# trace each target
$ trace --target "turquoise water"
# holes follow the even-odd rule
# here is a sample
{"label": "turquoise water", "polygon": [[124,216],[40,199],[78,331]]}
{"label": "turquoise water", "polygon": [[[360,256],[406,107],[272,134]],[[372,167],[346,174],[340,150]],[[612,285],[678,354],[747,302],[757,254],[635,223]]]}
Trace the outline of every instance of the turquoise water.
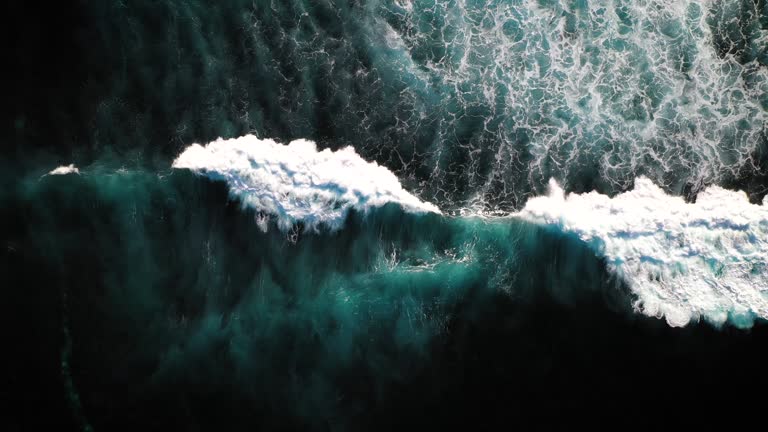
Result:
{"label": "turquoise water", "polygon": [[[569,193],[596,191],[613,196],[630,189],[642,175],[669,194],[691,199],[711,184],[744,190],[755,203],[768,192],[768,3],[762,0],[466,0],[168,1],[136,0],[62,4],[60,13],[39,14],[19,5],[19,29],[8,95],[0,179],[0,230],[13,329],[32,329],[11,339],[19,351],[18,370],[35,370],[12,381],[33,407],[43,395],[80,429],[270,429],[362,430],[455,425],[453,420],[532,414],[527,408],[580,402],[632,412],[621,400],[642,401],[646,392],[669,404],[705,391],[706,378],[728,368],[739,383],[754,380],[763,364],[752,353],[766,329],[759,322],[752,333],[694,323],[687,329],[670,329],[660,320],[634,313],[635,297],[590,245],[555,226],[541,226],[511,217],[480,217],[518,212],[554,178]],[[339,229],[304,230],[301,222],[283,231],[272,221],[264,232],[264,214],[230,193],[233,185],[170,167],[174,159],[192,144],[250,134],[283,142],[310,138],[323,150],[352,146],[362,159],[391,170],[408,193],[443,210],[443,214],[411,214],[394,204],[349,213]],[[44,175],[73,162],[80,174]]]}
{"label": "turquoise water", "polygon": [[[630,315],[630,297],[620,282],[606,273],[602,263],[579,239],[517,220],[497,221],[404,213],[397,205],[388,205],[364,215],[352,212],[341,230],[286,234],[273,225],[266,234],[255,224],[256,213],[231,200],[224,186],[185,172],[152,172],[130,169],[119,171],[95,168],[79,175],[31,177],[22,182],[15,200],[3,202],[25,213],[27,230],[15,244],[26,254],[33,254],[37,271],[54,276],[48,295],[64,295],[65,362],[62,371],[68,382],[68,398],[85,425],[90,411],[111,405],[92,396],[124,385],[130,400],[132,391],[155,393],[189,385],[205,392],[235,392],[227,397],[245,398],[256,412],[289,413],[296,423],[315,428],[327,421],[353,427],[377,398],[368,394],[352,398],[339,392],[357,392],[371,384],[389,399],[392,386],[404,385],[429,370],[437,352],[454,337],[459,322],[483,322],[488,309],[512,301],[518,313],[507,320],[536,320],[542,298],[568,309],[590,304],[602,295],[614,310]],[[73,369],[100,378],[87,386],[88,397],[81,399]],[[368,383],[346,384],[364,376]]]}

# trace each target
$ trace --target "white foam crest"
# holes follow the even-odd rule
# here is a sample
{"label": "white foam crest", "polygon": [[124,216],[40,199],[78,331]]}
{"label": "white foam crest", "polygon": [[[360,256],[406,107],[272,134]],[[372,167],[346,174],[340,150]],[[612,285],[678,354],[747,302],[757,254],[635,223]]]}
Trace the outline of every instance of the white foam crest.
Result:
{"label": "white foam crest", "polygon": [[610,268],[623,278],[638,297],[636,308],[646,315],[664,317],[671,326],[683,326],[693,320],[703,318],[717,325],[728,321],[740,327],[751,327],[755,318],[768,318],[768,206],[751,204],[745,193],[730,191],[714,186],[699,194],[696,203],[686,203],[682,198],[668,195],[646,178],[637,178],[633,190],[611,197],[594,192],[566,195],[556,182],[550,181],[550,194],[529,200],[517,216],[533,222],[557,226],[574,233],[608,259]]}
{"label": "white foam crest", "polygon": [[54,169],[47,173],[47,175],[59,175],[76,174],[80,174],[79,170],[74,164],[70,164],[65,166],[60,166]]}
{"label": "white foam crest", "polygon": [[[420,200],[402,187],[397,177],[385,167],[363,160],[351,146],[335,151],[328,149],[318,151],[314,142],[306,140],[295,140],[286,145],[267,139],[263,140],[251,135],[238,138],[225,140],[219,139],[206,145],[193,144],[183,151],[173,163],[174,168],[184,168],[213,179],[226,181],[232,194],[246,205],[277,218],[278,226],[285,231],[293,228],[297,222],[303,222],[307,228],[316,229],[320,224],[336,230],[340,228],[350,210],[364,211],[390,203],[398,204],[406,211],[414,213],[440,213],[438,207]],[[265,230],[267,225],[262,214],[258,225]]]}

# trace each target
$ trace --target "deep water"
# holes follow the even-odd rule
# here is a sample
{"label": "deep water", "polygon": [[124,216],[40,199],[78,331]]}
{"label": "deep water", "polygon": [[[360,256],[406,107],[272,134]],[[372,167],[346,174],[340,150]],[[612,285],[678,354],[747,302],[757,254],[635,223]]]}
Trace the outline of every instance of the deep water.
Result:
{"label": "deep water", "polygon": [[[374,430],[541,425],[582,420],[616,426],[668,415],[690,419],[694,414],[727,412],[750,401],[766,384],[763,353],[768,329],[761,320],[748,330],[697,323],[671,329],[663,320],[636,314],[630,289],[577,236],[517,219],[455,215],[518,210],[554,177],[569,192],[597,191],[612,195],[630,189],[636,176],[647,176],[669,193],[692,199],[708,184],[743,189],[758,203],[768,190],[768,3],[762,0],[472,1],[468,0],[172,1],[137,0],[3,5],[10,63],[3,86],[0,175],[0,272],[3,278],[3,382],[0,391],[10,430]],[[390,169],[410,193],[443,209],[445,214],[412,215],[393,203],[367,212],[351,211],[341,229],[280,231],[273,221],[266,232],[258,224],[260,213],[232,197],[226,185],[170,166],[188,145],[249,134],[285,142],[304,137],[332,150],[351,145],[362,157]],[[82,173],[49,177],[50,169],[75,162]]]}
{"label": "deep water", "polygon": [[[487,426],[514,413],[515,421],[536,420],[529,408],[549,406],[572,411],[585,402],[626,413],[619,400],[605,401],[607,394],[637,402],[650,390],[656,403],[672,401],[708,383],[706,376],[733,361],[733,386],[757,358],[739,356],[764,329],[758,326],[751,334],[701,327],[673,330],[658,320],[632,316],[630,295],[584,244],[574,237],[522,222],[409,215],[390,205],[365,216],[352,213],[342,231],[300,234],[292,240],[274,227],[264,234],[254,222],[255,215],[230,199],[225,187],[185,173],[96,170],[91,174],[25,179],[17,195],[3,201],[19,218],[4,212],[16,235],[8,244],[4,261],[18,278],[10,295],[15,328],[41,329],[39,334],[16,333],[22,350],[38,350],[34,363],[56,368],[60,376],[33,377],[65,404],[75,424],[103,430],[149,428],[251,429],[255,425],[269,429],[378,429],[449,426],[458,421],[476,421]],[[54,418],[33,418],[29,412],[18,421],[33,425]],[[15,379],[27,384],[24,368]]]}

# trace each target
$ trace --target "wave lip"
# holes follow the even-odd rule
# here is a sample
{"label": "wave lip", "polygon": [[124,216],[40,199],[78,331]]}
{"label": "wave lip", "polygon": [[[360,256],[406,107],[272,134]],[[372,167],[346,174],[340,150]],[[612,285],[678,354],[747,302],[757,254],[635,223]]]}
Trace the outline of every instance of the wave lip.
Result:
{"label": "wave lip", "polygon": [[47,173],[47,175],[59,175],[76,174],[80,174],[79,170],[74,164],[70,164],[66,166],[60,166],[54,169]]}
{"label": "wave lip", "polygon": [[[335,151],[328,149],[317,151],[316,143],[306,140],[295,140],[286,145],[267,139],[260,139],[252,135],[237,138],[217,140],[206,145],[192,144],[173,161],[173,168],[186,169],[213,179],[226,181],[232,195],[238,198],[246,205],[277,218],[278,226],[284,230],[290,229],[298,222],[304,223],[306,227],[316,229],[320,224],[332,229],[340,228],[350,210],[364,211],[390,203],[398,204],[406,211],[416,213],[440,213],[439,207],[422,201],[404,189],[395,175],[386,168],[374,162],[368,162],[361,158],[351,146]],[[266,222],[262,219],[259,225],[266,229]]]}
{"label": "wave lip", "polygon": [[714,186],[699,194],[696,203],[686,203],[682,198],[667,195],[647,178],[637,178],[634,189],[611,198],[596,192],[567,195],[555,181],[551,179],[549,195],[531,199],[517,215],[529,221],[555,226],[577,235],[608,260],[610,268],[623,278],[638,297],[636,307],[646,315],[664,317],[671,326],[683,326],[701,317],[717,325],[729,321],[739,327],[750,327],[756,318],[768,319],[768,196],[761,205],[750,204],[745,193],[730,191]]}

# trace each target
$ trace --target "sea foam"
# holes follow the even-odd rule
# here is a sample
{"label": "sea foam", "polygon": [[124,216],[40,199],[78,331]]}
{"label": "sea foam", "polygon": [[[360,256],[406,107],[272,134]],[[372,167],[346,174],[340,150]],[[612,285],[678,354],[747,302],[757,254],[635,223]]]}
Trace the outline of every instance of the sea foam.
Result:
{"label": "sea foam", "polygon": [[65,166],[60,166],[50,171],[45,175],[59,175],[76,174],[80,174],[79,170],[74,164],[70,164]]}
{"label": "sea foam", "polygon": [[751,204],[745,193],[731,191],[713,186],[699,194],[695,203],[687,203],[682,198],[667,195],[647,178],[637,178],[633,190],[611,197],[594,192],[566,195],[557,182],[551,181],[549,195],[531,199],[517,215],[529,221],[555,226],[577,235],[607,260],[610,268],[626,281],[637,297],[636,308],[646,315],[664,317],[671,326],[683,326],[693,320],[703,318],[717,325],[728,321],[740,327],[750,327],[756,318],[768,319],[768,206]]}
{"label": "sea foam", "polygon": [[[320,224],[334,230],[340,228],[350,210],[364,211],[390,203],[398,204],[406,211],[416,213],[441,213],[437,206],[420,200],[402,187],[397,177],[385,167],[363,160],[351,146],[335,151],[328,149],[318,151],[315,143],[307,140],[295,140],[286,145],[248,135],[238,138],[225,140],[219,139],[206,145],[193,144],[184,150],[173,163],[173,168],[186,169],[213,179],[227,181],[231,194],[247,205],[265,214],[275,216],[280,229],[289,230],[301,221],[307,228],[317,229]],[[264,230],[267,225],[262,217],[259,221]]]}

